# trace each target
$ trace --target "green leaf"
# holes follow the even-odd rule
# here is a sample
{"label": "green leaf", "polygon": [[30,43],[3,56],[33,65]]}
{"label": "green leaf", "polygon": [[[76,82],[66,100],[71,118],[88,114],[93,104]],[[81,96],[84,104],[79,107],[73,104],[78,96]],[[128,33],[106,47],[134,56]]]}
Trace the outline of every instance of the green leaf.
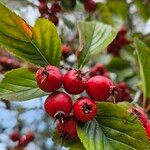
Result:
{"label": "green leaf", "polygon": [[134,74],[134,72],[129,62],[118,57],[112,57],[111,61],[107,64],[107,69],[112,72],[116,74],[117,76],[117,81],[119,82],[125,80],[125,79],[133,76]]}
{"label": "green leaf", "polygon": [[128,3],[127,5],[126,1],[122,0],[118,1],[119,0],[115,1],[117,0],[111,0],[109,1],[108,1],[107,5],[111,13],[117,16],[123,18],[121,19],[126,19],[128,15]]}
{"label": "green leaf", "polygon": [[94,120],[89,122],[85,124],[80,124],[78,127],[78,135],[81,140],[81,141],[86,149],[87,150],[113,150],[113,148],[105,136],[98,123],[95,119]]}
{"label": "green leaf", "polygon": [[83,67],[87,62],[91,56],[100,52],[106,48],[113,40],[115,37],[117,33],[115,29],[108,25],[98,22],[86,22],[80,21],[79,23],[78,21],[79,38],[80,42],[80,46],[77,55],[78,53],[78,67]]}
{"label": "green leaf", "polygon": [[[98,110],[99,110],[96,118],[99,123],[99,124],[105,135],[110,142],[114,149],[136,150],[142,150],[140,149],[148,150],[150,145],[148,144],[150,144],[148,140],[144,129],[142,125],[138,120],[137,118],[135,121],[135,116],[133,116],[127,112],[127,110],[115,104],[109,103],[97,103]],[[142,136],[142,140],[141,138]]]}
{"label": "green leaf", "polygon": [[146,100],[146,98],[150,98],[150,47],[146,47],[148,46],[143,42],[141,40],[135,39],[134,41],[135,49],[136,47],[137,58],[139,66],[139,70],[140,76],[142,81],[141,86],[143,93],[143,99],[144,99],[143,103],[145,106]]}
{"label": "green leaf", "polygon": [[50,64],[58,66],[60,61],[61,53],[60,46],[61,48],[61,42],[59,36],[58,36],[56,28],[53,23],[45,19],[39,19],[37,20],[34,28],[30,27],[24,20],[6,7],[1,3],[0,4],[0,46],[4,47],[5,48],[19,57],[27,61],[37,65],[44,66],[47,64]]}
{"label": "green leaf", "polygon": [[33,29],[33,43],[39,50],[41,54],[45,59],[45,63],[47,60],[47,63],[57,66],[59,66],[61,55],[61,42],[57,32],[56,28],[53,23],[52,24],[49,20],[43,19],[38,19]]}
{"label": "green leaf", "polygon": [[141,17],[144,21],[148,21],[146,20],[150,19],[150,10],[149,6],[150,8],[149,4],[144,2],[140,0],[135,0],[135,3],[139,13]]}
{"label": "green leaf", "polygon": [[20,101],[29,100],[31,99],[40,97],[46,95],[46,93],[45,93],[38,88],[35,80],[34,73],[25,68],[21,68],[19,69],[15,69],[6,73],[1,83],[0,84],[0,98],[3,98],[9,100],[16,100]]}
{"label": "green leaf", "polygon": [[135,120],[134,116],[130,115],[125,109],[115,104],[103,102],[104,103],[97,103],[98,111],[96,118],[97,119],[84,124],[80,124],[78,127],[78,133],[79,137],[83,143],[84,147],[88,150],[149,150],[149,142],[146,136],[144,129],[141,124],[137,119]]}
{"label": "green leaf", "polygon": [[98,3],[97,7],[99,15],[101,16],[99,17],[100,19],[101,20],[105,23],[113,25],[113,23],[112,16],[107,4],[103,3]]}
{"label": "green leaf", "polygon": [[59,135],[55,132],[53,135],[53,138],[52,138],[54,142],[60,145],[64,144],[62,145],[69,148],[69,150],[85,150],[85,149],[82,144],[80,140],[78,139],[80,138],[76,138],[72,140],[63,140],[63,143],[62,140]]}

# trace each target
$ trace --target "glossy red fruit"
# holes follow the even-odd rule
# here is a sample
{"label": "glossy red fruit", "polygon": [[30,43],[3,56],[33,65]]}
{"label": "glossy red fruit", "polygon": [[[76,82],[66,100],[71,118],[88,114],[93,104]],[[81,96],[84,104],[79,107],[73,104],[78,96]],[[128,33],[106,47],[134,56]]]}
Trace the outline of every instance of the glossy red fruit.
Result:
{"label": "glossy red fruit", "polygon": [[66,118],[63,123],[59,122],[58,121],[57,128],[57,132],[59,133],[60,137],[62,137],[64,139],[69,139],[67,140],[71,139],[75,139],[73,138],[77,137],[77,122],[75,118],[71,117],[67,118]]}
{"label": "glossy red fruit", "polygon": [[144,112],[143,108],[139,107],[132,107],[134,108],[130,108],[128,111],[131,113],[135,114],[140,121],[142,123],[144,127],[146,127],[148,122],[148,117],[146,113]]}
{"label": "glossy red fruit", "polygon": [[35,137],[34,133],[30,131],[30,132],[27,133],[26,136],[27,141],[29,142],[33,141]]}
{"label": "glossy red fruit", "polygon": [[38,85],[43,91],[48,92],[53,92],[60,88],[62,84],[63,80],[63,76],[59,69],[57,67],[49,65],[48,65],[44,68],[39,68],[36,73],[36,80]]}
{"label": "glossy red fruit", "polygon": [[67,92],[70,94],[79,94],[85,90],[85,87],[86,79],[84,75],[81,71],[73,69],[73,70],[68,71],[65,75],[63,80],[63,84],[64,88],[66,91]]}
{"label": "glossy red fruit", "polygon": [[150,122],[148,122],[145,128],[147,135],[147,136],[149,139],[150,141]]}
{"label": "glossy red fruit", "polygon": [[21,137],[19,141],[19,146],[23,147],[27,146],[28,143],[26,135],[25,135]]}
{"label": "glossy red fruit", "polygon": [[20,135],[18,131],[13,131],[10,135],[10,139],[15,142],[18,141],[19,141],[20,137]]}
{"label": "glossy red fruit", "polygon": [[110,96],[113,84],[113,82],[109,79],[103,76],[95,76],[91,78],[87,81],[86,86],[86,91],[88,95],[89,95],[91,99],[98,101],[106,101],[108,98]]}
{"label": "glossy red fruit", "polygon": [[64,118],[65,117],[69,116],[70,112],[71,114],[72,108],[72,101],[70,97],[70,96],[63,92],[54,92],[56,93],[52,93],[46,100],[44,105],[45,109],[45,110],[50,116],[55,118],[56,119]]}
{"label": "glossy red fruit", "polygon": [[82,122],[86,122],[91,120],[95,117],[97,112],[97,108],[95,102],[89,98],[87,97],[82,97],[78,99],[77,100],[74,104],[73,106],[74,114],[77,120],[81,121]]}
{"label": "glossy red fruit", "polygon": [[84,7],[87,12],[94,12],[96,9],[97,4],[96,3],[94,0],[85,0],[84,3]]}

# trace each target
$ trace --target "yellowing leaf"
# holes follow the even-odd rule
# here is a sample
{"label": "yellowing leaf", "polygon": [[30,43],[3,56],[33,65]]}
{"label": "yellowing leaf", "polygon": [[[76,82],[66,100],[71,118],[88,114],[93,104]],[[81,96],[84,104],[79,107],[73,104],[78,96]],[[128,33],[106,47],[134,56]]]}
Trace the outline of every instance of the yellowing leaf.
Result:
{"label": "yellowing leaf", "polygon": [[38,19],[35,24],[35,27],[31,28],[23,19],[10,10],[1,3],[0,4],[0,45],[19,57],[27,61],[36,65],[43,66],[50,64],[57,66],[59,66],[61,55],[61,41],[58,35],[57,30],[54,24],[48,20],[44,19]]}

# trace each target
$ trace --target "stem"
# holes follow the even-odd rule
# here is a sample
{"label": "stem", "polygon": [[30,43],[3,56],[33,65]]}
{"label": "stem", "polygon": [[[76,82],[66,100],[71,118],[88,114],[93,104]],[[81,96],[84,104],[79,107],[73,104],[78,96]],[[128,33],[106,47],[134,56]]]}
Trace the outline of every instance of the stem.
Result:
{"label": "stem", "polygon": [[130,31],[132,32],[130,33],[133,33],[134,25],[133,24],[131,11],[130,10],[134,2],[135,1],[131,0],[129,3],[128,0],[126,0],[126,2],[128,5],[127,4],[128,14],[127,19]]}
{"label": "stem", "polygon": [[136,104],[138,102],[141,95],[142,94],[140,90],[138,91],[137,92],[132,102],[132,104]]}

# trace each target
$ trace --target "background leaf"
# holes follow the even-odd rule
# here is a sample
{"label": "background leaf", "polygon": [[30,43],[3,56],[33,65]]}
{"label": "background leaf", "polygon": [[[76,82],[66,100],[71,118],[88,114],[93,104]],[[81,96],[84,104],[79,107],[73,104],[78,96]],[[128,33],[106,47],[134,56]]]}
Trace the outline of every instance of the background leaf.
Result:
{"label": "background leaf", "polygon": [[130,62],[129,62],[118,57],[112,57],[112,58],[109,63],[108,63],[106,67],[107,67],[108,70],[116,74],[116,81],[119,82],[127,79],[128,78],[132,77],[134,75],[134,71],[131,66]]}
{"label": "background leaf", "polygon": [[104,103],[97,103],[98,111],[96,118],[97,121],[94,120],[90,122],[84,124],[80,124],[78,128],[78,135],[86,149],[95,150],[99,149],[102,150],[131,150],[149,150],[149,142],[146,136],[144,129],[141,124],[137,119],[135,120],[134,116],[130,115],[127,111],[127,110],[118,105],[110,103],[102,102]]}
{"label": "background leaf", "polygon": [[144,104],[145,106],[146,98],[150,98],[150,48],[143,42],[140,40],[136,39],[135,38],[134,43],[136,50],[138,61],[139,66],[139,70],[140,76],[142,81],[141,86],[143,92]]}
{"label": "background leaf", "polygon": [[[110,11],[112,13],[117,16],[123,18],[121,19],[126,19],[128,15],[128,3],[127,5],[126,1],[122,0],[116,0],[118,1],[114,0],[112,0],[108,1],[108,4],[107,4]],[[118,6],[120,7],[117,7]]]}
{"label": "background leaf", "polygon": [[112,15],[109,9],[107,4],[103,3],[98,3],[97,8],[100,16],[99,19],[105,23],[113,25]]}
{"label": "background leaf", "polygon": [[61,42],[59,36],[58,36],[56,28],[53,23],[45,19],[38,19],[36,23],[34,28],[30,27],[25,21],[10,10],[1,3],[0,4],[0,46],[1,46],[5,48],[19,57],[22,58],[27,61],[37,65],[44,66],[47,64],[50,64],[58,66],[60,61],[61,53],[60,46],[61,48]]}
{"label": "background leaf", "polygon": [[147,21],[150,17],[150,13],[149,4],[144,2],[144,1],[139,0],[135,0],[135,3],[138,10],[139,14],[144,21]]}
{"label": "background leaf", "polygon": [[78,25],[80,45],[78,52],[78,65],[79,67],[83,67],[92,55],[102,51],[105,48],[110,44],[115,37],[117,33],[115,29],[114,30],[111,26],[98,22],[85,22],[81,21],[77,23],[79,24]]}
{"label": "background leaf", "polygon": [[31,99],[40,97],[46,95],[46,93],[45,93],[38,88],[35,80],[34,73],[25,68],[21,68],[19,69],[15,69],[6,73],[4,77],[4,78],[0,84],[0,98],[3,98],[7,100],[19,100],[17,101],[29,100]]}

